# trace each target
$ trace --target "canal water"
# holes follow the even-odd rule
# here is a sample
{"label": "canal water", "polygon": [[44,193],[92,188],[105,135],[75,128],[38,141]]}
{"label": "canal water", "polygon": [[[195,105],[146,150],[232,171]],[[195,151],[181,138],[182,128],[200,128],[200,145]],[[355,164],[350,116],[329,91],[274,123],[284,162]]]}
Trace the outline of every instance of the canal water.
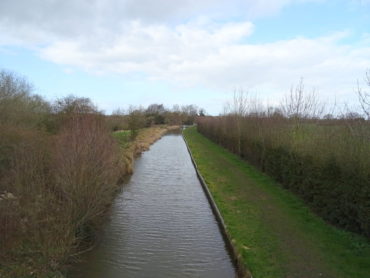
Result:
{"label": "canal water", "polygon": [[203,277],[221,278],[236,277],[236,273],[214,216],[197,177],[184,141],[180,134],[171,134],[165,136],[151,146],[150,150],[144,153],[136,160],[134,173],[128,182],[123,187],[122,193],[117,197],[103,231],[102,237],[97,247],[85,256],[70,278],[108,278]]}

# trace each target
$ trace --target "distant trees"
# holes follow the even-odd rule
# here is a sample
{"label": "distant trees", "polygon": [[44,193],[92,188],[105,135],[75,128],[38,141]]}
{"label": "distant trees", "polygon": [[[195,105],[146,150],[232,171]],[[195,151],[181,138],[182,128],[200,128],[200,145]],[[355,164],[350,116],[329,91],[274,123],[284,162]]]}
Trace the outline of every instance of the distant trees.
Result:
{"label": "distant trees", "polygon": [[203,109],[199,109],[196,105],[182,105],[184,106],[175,105],[170,109],[161,104],[154,103],[149,105],[147,108],[130,106],[129,111],[117,110],[109,116],[106,116],[107,121],[112,130],[126,129],[130,129],[134,137],[140,128],[149,127],[153,125],[169,124],[170,125],[190,125],[194,124],[198,116],[205,116],[207,112]]}
{"label": "distant trees", "polygon": [[181,110],[183,115],[185,119],[183,122],[183,124],[188,125],[190,125],[194,123],[195,121],[195,119],[198,115],[198,110],[199,108],[195,105],[184,105],[186,106],[181,106]]}
{"label": "distant trees", "polygon": [[163,104],[152,104],[148,106],[148,107],[145,111],[145,112],[147,119],[147,125],[158,124],[165,124],[165,116],[166,110]]}
{"label": "distant trees", "polygon": [[184,117],[181,111],[181,109],[179,105],[174,105],[170,111],[168,112],[170,113],[166,113],[166,120],[168,124],[175,125],[182,125],[184,121]]}
{"label": "distant trees", "polygon": [[205,109],[201,108],[199,110],[199,116],[202,117],[206,116],[206,112]]}
{"label": "distant trees", "polygon": [[109,129],[113,131],[123,130],[125,129],[129,129],[127,121],[125,119],[125,111],[122,109],[117,109],[113,111],[111,115],[106,115],[105,117],[106,123]]}
{"label": "distant trees", "polygon": [[149,114],[162,114],[166,112],[166,110],[164,106],[162,105],[164,104],[151,104],[151,106],[150,104],[146,110],[146,113]]}

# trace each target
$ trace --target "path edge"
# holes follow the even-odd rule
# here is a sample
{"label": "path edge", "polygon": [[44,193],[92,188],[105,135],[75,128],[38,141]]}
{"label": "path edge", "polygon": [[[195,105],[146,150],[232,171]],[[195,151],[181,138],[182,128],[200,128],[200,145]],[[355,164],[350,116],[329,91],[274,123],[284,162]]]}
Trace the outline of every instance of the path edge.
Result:
{"label": "path edge", "polygon": [[228,250],[231,256],[233,263],[236,268],[237,273],[237,277],[242,278],[253,278],[252,274],[247,268],[243,262],[242,258],[235,245],[227,229],[227,227],[222,216],[210,191],[207,184],[202,176],[200,172],[193,156],[190,148],[182,130],[182,137],[184,141],[191,159],[192,163],[194,167],[198,178],[212,210],[217,222],[225,243]]}

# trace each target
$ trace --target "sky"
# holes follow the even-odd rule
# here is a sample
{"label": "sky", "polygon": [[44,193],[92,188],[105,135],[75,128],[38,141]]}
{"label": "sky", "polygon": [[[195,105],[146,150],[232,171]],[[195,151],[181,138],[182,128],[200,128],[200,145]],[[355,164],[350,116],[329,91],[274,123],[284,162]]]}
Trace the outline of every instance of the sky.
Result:
{"label": "sky", "polygon": [[278,105],[285,94],[303,78],[306,90],[315,92],[323,102],[355,103],[357,82],[365,88],[364,78],[366,71],[370,69],[370,0],[156,0],[0,0],[0,68],[24,75],[34,86],[34,92],[50,100],[72,94],[76,96],[88,97],[107,114],[118,108],[127,109],[129,105],[146,106],[152,103],[161,103],[168,107],[177,104],[194,104],[205,109],[209,114],[217,115],[236,90],[242,90],[257,96],[267,105]]}

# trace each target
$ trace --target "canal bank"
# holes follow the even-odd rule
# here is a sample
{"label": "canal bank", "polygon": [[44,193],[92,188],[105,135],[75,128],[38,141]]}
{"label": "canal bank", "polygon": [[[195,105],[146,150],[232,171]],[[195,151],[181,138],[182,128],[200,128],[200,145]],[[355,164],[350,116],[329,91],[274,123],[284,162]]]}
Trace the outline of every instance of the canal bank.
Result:
{"label": "canal bank", "polygon": [[237,272],[237,276],[243,278],[254,278],[250,272],[247,267],[247,262],[244,261],[235,244],[228,230],[224,220],[220,211],[213,197],[211,192],[208,187],[208,186],[200,172],[197,164],[193,156],[190,148],[188,144],[185,136],[183,134],[183,137],[196,172],[201,185],[208,200],[210,204],[212,210],[218,223],[218,225],[223,236],[224,240]]}
{"label": "canal bank", "polygon": [[165,136],[154,144],[149,151],[145,152],[135,161],[134,172],[113,204],[109,219],[104,227],[99,245],[91,252],[85,255],[69,277],[76,278],[89,277],[105,277],[109,278],[124,277],[235,277],[236,273],[231,259],[213,213],[201,186],[181,134],[173,134]]}
{"label": "canal bank", "polygon": [[270,178],[257,170],[242,159],[207,139],[194,128],[188,128],[184,133],[199,170],[208,186],[217,205],[223,217],[229,233],[242,259],[255,278],[276,278],[295,277],[360,278],[370,277],[370,245],[367,239],[338,229],[326,223],[307,208],[303,202],[291,193],[283,189]]}

